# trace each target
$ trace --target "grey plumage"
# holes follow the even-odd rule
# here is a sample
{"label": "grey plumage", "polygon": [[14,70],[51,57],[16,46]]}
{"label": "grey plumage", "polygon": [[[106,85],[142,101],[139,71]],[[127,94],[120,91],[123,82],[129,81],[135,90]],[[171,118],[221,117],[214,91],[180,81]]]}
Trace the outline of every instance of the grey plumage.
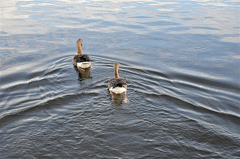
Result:
{"label": "grey plumage", "polygon": [[85,54],[80,54],[82,55],[75,55],[73,59],[73,64],[76,66],[78,62],[89,62],[90,60],[89,56]]}
{"label": "grey plumage", "polygon": [[110,81],[108,83],[108,88],[109,90],[112,86],[112,88],[119,87],[123,87],[127,89],[127,84],[125,80],[126,79],[120,78],[114,78],[110,79]]}

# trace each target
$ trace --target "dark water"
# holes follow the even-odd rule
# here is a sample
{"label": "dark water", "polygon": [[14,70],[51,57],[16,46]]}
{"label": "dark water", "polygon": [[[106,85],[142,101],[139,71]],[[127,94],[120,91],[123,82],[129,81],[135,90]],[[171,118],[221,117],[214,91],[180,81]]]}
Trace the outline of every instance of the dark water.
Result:
{"label": "dark water", "polygon": [[[188,1],[141,1],[129,0],[107,1],[76,1],[72,0],[44,1],[19,0],[15,1],[1,1],[1,74],[0,93],[1,97],[0,106],[0,158],[175,158],[219,158],[234,159],[240,157],[240,88],[240,84],[239,9],[240,5],[237,0],[227,1],[200,1],[196,0]],[[107,88],[107,81],[114,76],[113,67],[115,62],[121,63],[119,75],[128,81],[128,97],[131,103],[123,103],[120,95],[113,102]],[[83,38],[83,52],[89,55],[94,62],[92,68],[81,73],[72,66],[72,59],[77,50],[76,43],[78,38]]]}

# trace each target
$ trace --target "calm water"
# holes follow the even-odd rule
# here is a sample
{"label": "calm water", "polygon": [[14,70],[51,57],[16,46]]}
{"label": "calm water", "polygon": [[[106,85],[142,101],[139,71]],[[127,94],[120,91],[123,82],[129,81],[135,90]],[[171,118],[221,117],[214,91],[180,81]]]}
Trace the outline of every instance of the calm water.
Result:
{"label": "calm water", "polygon": [[[0,158],[168,158],[219,158],[234,159],[240,157],[240,66],[239,11],[240,3],[236,0],[225,0],[161,1],[154,0],[144,1],[129,0],[103,1],[97,0],[83,1],[65,0],[47,1],[19,0],[11,1],[1,0],[1,58],[0,93],[1,97],[0,106]],[[113,67],[115,62],[121,63],[119,75],[128,81],[128,96],[130,103],[124,104],[121,95],[112,100],[107,88],[107,81],[114,76]],[[76,43],[78,38],[83,38],[83,52],[89,55],[94,62],[92,68],[83,72],[76,70],[72,64],[72,59],[77,50]]]}

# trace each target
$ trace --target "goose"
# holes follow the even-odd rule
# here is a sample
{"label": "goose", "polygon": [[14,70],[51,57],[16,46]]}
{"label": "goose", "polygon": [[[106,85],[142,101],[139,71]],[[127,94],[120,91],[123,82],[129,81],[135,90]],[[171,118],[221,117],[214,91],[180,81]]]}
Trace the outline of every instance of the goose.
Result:
{"label": "goose", "polygon": [[77,55],[74,56],[73,61],[74,66],[76,66],[78,68],[82,69],[89,68],[91,65],[90,59],[88,55],[84,54],[83,55],[82,48],[80,47],[84,46],[82,44],[83,40],[82,39],[78,39],[77,42],[77,48],[78,50]]}
{"label": "goose", "polygon": [[115,77],[109,80],[108,85],[108,89],[110,93],[112,96],[112,98],[114,94],[120,94],[124,93],[125,95],[125,97],[124,102],[126,103],[130,102],[129,101],[127,97],[127,83],[125,79],[119,77],[119,75],[118,70],[120,65],[119,63],[115,63],[114,67]]}

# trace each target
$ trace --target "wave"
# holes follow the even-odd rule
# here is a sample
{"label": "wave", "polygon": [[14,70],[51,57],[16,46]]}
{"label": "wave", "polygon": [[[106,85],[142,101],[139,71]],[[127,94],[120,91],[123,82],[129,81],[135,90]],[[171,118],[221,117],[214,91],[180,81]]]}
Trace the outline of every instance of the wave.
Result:
{"label": "wave", "polygon": [[[27,71],[27,66],[18,72],[18,74],[24,73],[22,77],[18,79],[8,81],[9,77],[17,74],[6,73],[1,77],[5,83],[1,85],[4,106],[0,115],[0,120],[4,120],[15,114],[24,113],[34,110],[38,107],[44,107],[50,103],[62,105],[64,103],[69,103],[80,96],[87,98],[87,96],[95,96],[94,100],[102,101],[101,93],[105,94],[105,99],[107,96],[107,81],[113,77],[113,64],[118,61],[121,65],[119,70],[120,76],[126,79],[129,85],[128,92],[131,103],[138,103],[140,97],[142,103],[138,106],[145,107],[149,103],[158,107],[164,101],[169,104],[172,104],[171,108],[180,111],[182,115],[202,121],[201,117],[210,114],[222,118],[226,117],[233,122],[239,120],[240,115],[234,111],[237,106],[239,96],[234,86],[228,83],[223,79],[216,80],[216,77],[202,75],[199,73],[194,73],[184,70],[162,67],[161,69],[151,68],[136,62],[130,64],[127,60],[109,57],[103,55],[99,56],[91,54],[93,61],[93,67],[90,73],[92,77],[88,79],[79,79],[80,72],[74,69],[71,62],[72,56],[68,55],[58,56],[54,63],[48,62],[52,59],[44,60],[46,65],[43,67],[39,67],[33,71]],[[232,104],[227,107],[221,104],[223,99]],[[90,102],[93,102],[93,98],[89,98]],[[213,96],[208,96],[210,92]],[[232,91],[234,88],[236,92]],[[185,113],[183,111],[192,113]],[[201,114],[199,116],[195,114]]]}

